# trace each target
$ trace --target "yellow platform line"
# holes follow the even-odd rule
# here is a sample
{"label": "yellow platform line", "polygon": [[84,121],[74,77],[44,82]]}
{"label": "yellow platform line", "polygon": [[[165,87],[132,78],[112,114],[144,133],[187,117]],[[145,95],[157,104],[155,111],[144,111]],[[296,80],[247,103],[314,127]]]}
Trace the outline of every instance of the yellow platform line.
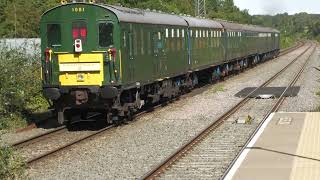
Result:
{"label": "yellow platform line", "polygon": [[293,166],[290,177],[291,180],[314,180],[320,178],[320,113],[307,113],[302,131],[302,132],[297,150],[296,155],[300,156],[295,158]]}

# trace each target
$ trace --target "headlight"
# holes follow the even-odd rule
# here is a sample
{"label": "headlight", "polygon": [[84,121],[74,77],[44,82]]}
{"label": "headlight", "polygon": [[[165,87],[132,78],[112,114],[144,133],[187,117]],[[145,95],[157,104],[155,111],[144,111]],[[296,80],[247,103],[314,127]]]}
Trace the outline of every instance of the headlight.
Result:
{"label": "headlight", "polygon": [[84,81],[84,77],[85,78],[83,73],[79,73],[78,75],[77,73],[77,81],[82,82]]}

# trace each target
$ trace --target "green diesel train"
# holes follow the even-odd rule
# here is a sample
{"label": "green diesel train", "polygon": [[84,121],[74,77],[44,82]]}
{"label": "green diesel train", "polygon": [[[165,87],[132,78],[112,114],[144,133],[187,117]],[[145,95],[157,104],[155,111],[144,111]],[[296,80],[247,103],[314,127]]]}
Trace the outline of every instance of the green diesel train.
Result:
{"label": "green diesel train", "polygon": [[178,96],[183,92],[191,89],[201,81],[206,81],[210,82],[275,56],[279,54],[279,43],[280,35],[278,31],[273,29],[194,17],[170,14],[154,11],[135,9],[101,4],[87,3],[67,3],[49,10],[43,14],[40,24],[41,36],[43,92],[58,114],[58,119],[61,124],[68,121],[73,111],[85,116],[90,111],[104,112],[107,122],[117,122],[130,118],[132,114],[147,104],[153,104],[162,100]]}

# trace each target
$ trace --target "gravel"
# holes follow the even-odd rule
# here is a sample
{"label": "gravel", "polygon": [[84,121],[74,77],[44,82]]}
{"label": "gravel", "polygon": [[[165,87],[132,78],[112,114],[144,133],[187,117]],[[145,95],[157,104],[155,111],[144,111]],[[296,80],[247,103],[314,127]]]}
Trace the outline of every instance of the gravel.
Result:
{"label": "gravel", "polygon": [[267,62],[253,69],[248,70],[240,75],[232,77],[225,81],[212,86],[206,91],[198,95],[177,101],[165,107],[145,115],[128,125],[115,128],[89,141],[74,146],[70,149],[57,154],[54,158],[50,158],[45,161],[37,163],[27,171],[31,179],[135,179],[139,178],[199,132],[223,113],[241,100],[233,96],[244,87],[258,86],[274,74],[288,63],[288,59],[292,59],[303,51],[303,47],[298,50],[288,54],[274,61]]}
{"label": "gravel", "polygon": [[6,144],[14,144],[14,143],[22,140],[27,139],[36,135],[45,133],[45,132],[49,131],[49,129],[47,129],[37,128],[38,129],[33,129],[31,130],[18,133],[12,132],[8,132],[2,131],[2,133],[0,131],[1,136],[0,139],[0,143],[1,145]]}
{"label": "gravel", "polygon": [[300,91],[297,97],[292,98],[288,98],[284,101],[283,105],[280,109],[279,111],[288,112],[311,112],[316,111],[319,106],[320,98],[317,94],[320,90],[319,85],[320,75],[320,71],[316,70],[314,67],[320,68],[320,63],[319,59],[320,55],[320,48],[318,45],[314,53],[310,58],[311,58],[306,67],[299,80],[297,81],[296,86],[300,86]]}
{"label": "gravel", "polygon": [[58,147],[64,146],[65,145],[70,142],[80,139],[87,136],[91,134],[91,132],[89,131],[77,131],[73,132],[71,131],[63,130],[63,131],[55,133],[41,140],[24,146],[18,149],[18,153],[24,158],[27,159],[31,159],[39,156],[49,152],[50,151],[54,150]]}

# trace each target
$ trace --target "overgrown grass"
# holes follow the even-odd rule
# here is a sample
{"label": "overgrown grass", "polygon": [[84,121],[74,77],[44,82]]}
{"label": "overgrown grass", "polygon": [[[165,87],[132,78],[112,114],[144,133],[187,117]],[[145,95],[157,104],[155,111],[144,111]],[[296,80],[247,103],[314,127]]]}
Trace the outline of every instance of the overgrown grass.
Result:
{"label": "overgrown grass", "polygon": [[26,179],[26,175],[25,171],[26,167],[26,164],[23,158],[16,153],[13,149],[13,148],[6,146],[4,146],[0,148],[0,179],[4,180],[21,179]]}
{"label": "overgrown grass", "polygon": [[293,46],[296,41],[296,38],[289,36],[285,36],[284,34],[282,37],[281,35],[280,42],[280,48],[283,49],[288,48]]}
{"label": "overgrown grass", "polygon": [[216,84],[213,88],[206,92],[208,93],[205,94],[211,94],[221,91],[221,92],[225,91],[224,86],[221,84]]}
{"label": "overgrown grass", "polygon": [[0,49],[0,109],[0,130],[10,130],[25,126],[31,119],[33,113],[46,110],[48,106],[46,100],[42,96],[41,92],[40,65],[40,54],[30,54],[26,53],[27,50],[23,48],[11,49],[5,46],[1,46]]}

